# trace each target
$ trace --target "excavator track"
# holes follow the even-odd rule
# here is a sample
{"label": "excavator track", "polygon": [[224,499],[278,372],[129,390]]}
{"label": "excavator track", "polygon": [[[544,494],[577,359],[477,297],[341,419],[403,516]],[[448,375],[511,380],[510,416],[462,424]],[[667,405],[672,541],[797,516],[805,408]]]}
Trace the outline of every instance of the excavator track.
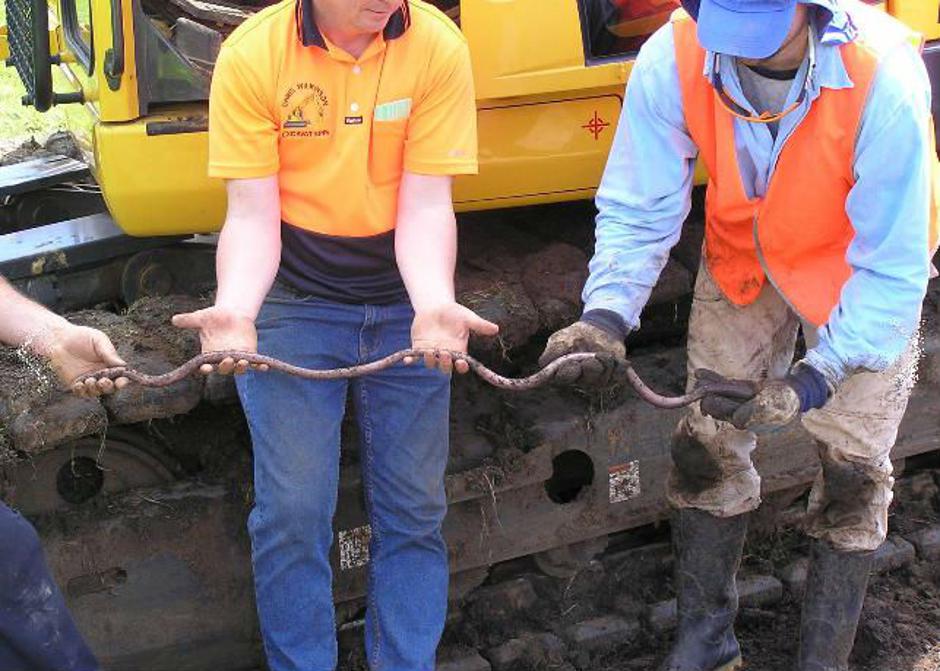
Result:
{"label": "excavator track", "polygon": [[[39,527],[54,574],[63,587],[80,626],[108,669],[133,671],[252,669],[261,664],[245,521],[252,502],[250,440],[230,376],[188,376],[172,387],[152,388],[131,385],[112,396],[85,400],[59,390],[50,371],[23,350],[0,349],[0,497],[23,510]],[[519,565],[545,579],[566,582],[594,570],[596,557],[618,551],[624,533],[657,524],[669,514],[663,490],[670,463],[669,440],[682,410],[656,410],[625,385],[599,395],[548,386],[523,392],[494,389],[479,379],[460,375],[453,388],[450,460],[446,480],[449,508],[444,531],[450,549],[452,601],[466,603],[470,613],[499,592]],[[577,319],[592,239],[592,208],[579,203],[461,216],[458,300],[502,327],[499,339],[471,341],[470,354],[507,377],[533,374],[547,334]],[[212,293],[190,296],[160,293],[187,283],[172,276],[177,267],[193,272],[188,249],[176,247],[174,263],[166,263],[159,248],[128,259],[122,272],[130,293],[96,287],[95,305],[68,315],[73,321],[106,331],[131,367],[152,375],[165,374],[198,354],[196,335],[170,326],[171,315],[209,305]],[[685,391],[684,331],[701,242],[702,222],[692,217],[671,256],[644,316],[644,329],[629,342],[629,356],[638,374],[660,393],[680,395]],[[355,426],[344,426],[334,563],[337,612],[345,637],[356,638],[365,588],[370,532],[363,502]],[[920,376],[894,455],[898,461],[940,449],[940,427],[934,407],[940,391],[940,288],[934,280],[927,300]],[[754,458],[764,477],[765,499],[785,506],[804,492],[819,468],[810,436],[797,429],[762,442]],[[52,267],[23,285],[67,286],[73,269],[89,277],[89,268]],[[121,298],[143,296],[125,308]],[[200,247],[192,258],[212,258]]]}
{"label": "excavator track", "polygon": [[[6,457],[3,497],[16,506],[20,496],[42,533],[53,571],[65,587],[77,619],[96,649],[109,651],[103,662],[113,669],[228,668],[249,668],[259,660],[245,519],[251,504],[250,442],[228,377],[196,377],[171,390],[130,387],[110,398],[78,399],[53,389],[43,368],[7,349],[0,358],[0,410]],[[454,598],[469,598],[478,585],[490,579],[490,566],[532,556],[544,574],[575,576],[605,547],[607,536],[654,523],[667,516],[662,486],[669,467],[668,443],[680,411],[653,409],[624,387],[600,398],[550,387],[524,393],[493,390],[481,381],[463,377],[455,381],[451,460],[446,481],[450,508],[444,529],[450,547]],[[159,373],[191,357],[198,347],[192,335],[169,327],[170,314],[205,303],[189,297],[141,300],[122,315],[94,310],[71,315],[75,321],[106,330],[133,366]],[[345,430],[334,561],[340,615],[355,623],[364,591],[370,532],[362,501],[354,426]],[[940,289],[934,282],[926,306],[926,331],[920,377],[894,455],[897,460],[940,449],[940,428],[934,406],[940,390]],[[767,496],[797,497],[813,479],[818,469],[813,442],[799,429],[764,442],[755,454]],[[680,391],[684,382],[684,349],[681,344],[634,349],[635,367],[658,388]],[[31,472],[44,483],[56,482],[58,495],[42,497],[28,487]],[[105,482],[92,494],[75,494],[97,465]],[[114,478],[130,481],[131,472],[145,484],[115,487]],[[521,370],[535,364],[522,353],[512,363]],[[142,455],[131,469],[127,456],[137,449]]]}

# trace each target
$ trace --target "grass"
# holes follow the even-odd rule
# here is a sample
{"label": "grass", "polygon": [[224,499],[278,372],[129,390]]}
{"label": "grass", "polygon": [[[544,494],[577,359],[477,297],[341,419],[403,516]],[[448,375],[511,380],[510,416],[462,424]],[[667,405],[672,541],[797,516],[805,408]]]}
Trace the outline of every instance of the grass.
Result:
{"label": "grass", "polygon": [[19,102],[25,91],[15,71],[10,68],[3,68],[0,72],[0,120],[0,150],[5,151],[18,145],[32,136],[41,143],[47,135],[66,127],[66,118],[63,110],[55,108],[46,113],[38,113],[31,107],[24,106]]}
{"label": "grass", "polygon": [[[50,133],[66,128],[66,116],[63,108],[54,108],[46,113],[38,113],[31,107],[21,105],[21,99],[25,91],[15,70],[9,67],[4,67],[0,63],[0,156],[32,137],[41,143]],[[0,2],[0,25],[5,25],[5,8]]]}

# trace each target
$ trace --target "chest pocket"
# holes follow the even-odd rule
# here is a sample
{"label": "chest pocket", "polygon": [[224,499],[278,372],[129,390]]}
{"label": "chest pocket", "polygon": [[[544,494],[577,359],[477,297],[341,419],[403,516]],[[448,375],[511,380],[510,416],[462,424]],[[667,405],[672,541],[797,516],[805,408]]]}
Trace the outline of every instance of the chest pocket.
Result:
{"label": "chest pocket", "polygon": [[404,149],[411,108],[411,98],[406,98],[380,104],[376,107],[372,124],[370,155],[370,178],[375,186],[386,186],[398,183],[403,172],[403,163]]}

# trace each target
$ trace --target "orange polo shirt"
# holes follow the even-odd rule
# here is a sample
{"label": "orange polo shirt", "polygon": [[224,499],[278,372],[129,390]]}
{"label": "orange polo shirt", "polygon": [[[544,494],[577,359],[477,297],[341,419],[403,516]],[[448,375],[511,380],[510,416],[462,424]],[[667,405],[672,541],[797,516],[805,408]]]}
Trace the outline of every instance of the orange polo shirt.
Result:
{"label": "orange polo shirt", "polygon": [[282,257],[279,278],[306,293],[344,302],[389,303],[407,299],[394,259],[394,237],[398,192],[403,171],[432,175],[472,174],[477,171],[475,99],[467,44],[456,25],[437,9],[420,0],[409,0],[409,12],[397,11],[358,60],[328,41],[316,26],[311,0],[283,0],[247,20],[226,39],[216,64],[210,96],[209,175],[233,180],[278,175],[282,216]]}

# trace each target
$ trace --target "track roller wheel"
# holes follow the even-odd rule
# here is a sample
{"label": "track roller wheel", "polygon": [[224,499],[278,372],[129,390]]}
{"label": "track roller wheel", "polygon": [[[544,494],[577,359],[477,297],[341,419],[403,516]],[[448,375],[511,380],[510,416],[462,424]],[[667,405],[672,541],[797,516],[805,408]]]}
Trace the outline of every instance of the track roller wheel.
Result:
{"label": "track roller wheel", "polygon": [[581,542],[557,547],[534,554],[533,558],[538,568],[544,573],[552,577],[564,579],[570,578],[576,574],[606,549],[609,538],[605,535]]}
{"label": "track roller wheel", "polygon": [[489,567],[478,567],[451,574],[450,579],[448,593],[448,598],[451,603],[459,602],[466,598],[473,591],[483,584],[489,574]]}
{"label": "track roller wheel", "polygon": [[129,429],[109,429],[106,436],[82,438],[35,456],[29,461],[10,467],[7,472],[4,499],[26,515],[42,514],[84,504],[97,498],[138,488],[154,487],[175,481],[181,474],[179,466],[174,459],[146,437]]}

